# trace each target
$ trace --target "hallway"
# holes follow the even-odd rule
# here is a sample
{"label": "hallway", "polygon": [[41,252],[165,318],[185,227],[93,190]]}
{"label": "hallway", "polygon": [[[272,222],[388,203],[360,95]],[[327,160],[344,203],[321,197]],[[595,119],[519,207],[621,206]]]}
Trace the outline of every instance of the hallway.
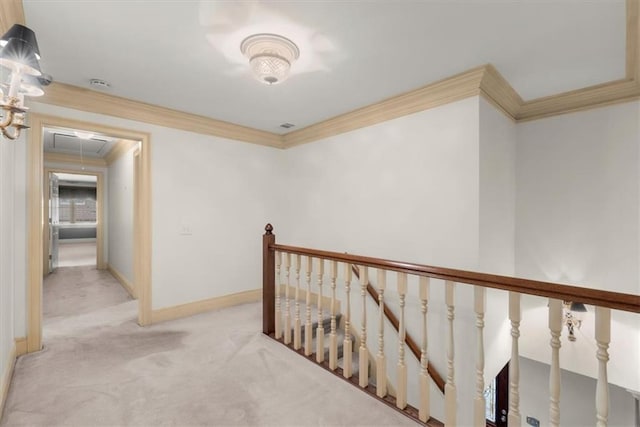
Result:
{"label": "hallway", "polygon": [[136,324],[137,304],[108,273],[87,267],[61,268],[45,282],[44,350],[18,359],[1,426],[26,425],[52,426],[63,425],[91,426],[164,425],[415,425],[412,421],[368,396],[261,334],[261,303],[248,304],[143,328]]}

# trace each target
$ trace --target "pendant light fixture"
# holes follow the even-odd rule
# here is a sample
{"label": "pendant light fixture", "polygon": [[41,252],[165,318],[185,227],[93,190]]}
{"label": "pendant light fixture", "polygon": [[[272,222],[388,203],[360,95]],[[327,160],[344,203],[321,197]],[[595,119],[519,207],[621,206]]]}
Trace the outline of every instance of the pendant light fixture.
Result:
{"label": "pendant light fixture", "polygon": [[253,73],[256,79],[263,83],[270,85],[281,83],[288,78],[293,62],[299,58],[300,51],[295,43],[288,39],[279,35],[273,34],[263,33],[249,36],[242,41],[240,48],[242,54],[248,58]]}
{"label": "pendant light fixture", "polygon": [[42,75],[39,63],[40,54],[35,34],[30,28],[15,23],[0,39],[0,66],[9,69],[11,73],[8,82],[0,84],[0,108],[5,111],[0,122],[0,129],[4,137],[14,140],[18,138],[22,129],[29,128],[24,124],[25,114],[28,109],[24,105],[24,96],[40,96],[44,94],[37,77]]}

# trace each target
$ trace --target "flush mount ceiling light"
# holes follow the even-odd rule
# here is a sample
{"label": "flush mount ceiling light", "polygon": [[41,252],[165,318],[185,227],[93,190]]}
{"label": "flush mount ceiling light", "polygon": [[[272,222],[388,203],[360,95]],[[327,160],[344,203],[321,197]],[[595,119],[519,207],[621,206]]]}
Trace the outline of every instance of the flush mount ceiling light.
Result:
{"label": "flush mount ceiling light", "polygon": [[292,63],[299,58],[299,50],[295,43],[284,37],[274,34],[256,34],[248,37],[243,40],[240,46],[241,51],[249,60],[252,71],[257,80],[270,85],[281,83],[288,78]]}

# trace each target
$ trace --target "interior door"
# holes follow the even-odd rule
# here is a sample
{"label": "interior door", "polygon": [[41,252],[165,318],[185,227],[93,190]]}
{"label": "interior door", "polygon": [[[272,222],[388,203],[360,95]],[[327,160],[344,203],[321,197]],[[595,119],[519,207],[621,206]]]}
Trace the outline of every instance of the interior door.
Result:
{"label": "interior door", "polygon": [[49,177],[49,196],[50,194],[49,203],[49,273],[51,273],[58,268],[58,256],[59,222],[59,194],[58,177],[52,172]]}

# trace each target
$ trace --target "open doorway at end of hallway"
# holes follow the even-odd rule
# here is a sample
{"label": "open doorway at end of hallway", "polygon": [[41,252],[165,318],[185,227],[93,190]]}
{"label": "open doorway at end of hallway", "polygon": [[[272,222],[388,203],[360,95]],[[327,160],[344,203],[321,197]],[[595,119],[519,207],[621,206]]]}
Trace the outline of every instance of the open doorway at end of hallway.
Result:
{"label": "open doorway at end of hallway", "polygon": [[52,273],[59,267],[86,266],[97,266],[97,242],[98,212],[97,208],[100,202],[98,191],[98,175],[94,174],[71,173],[49,170],[47,174],[48,182],[48,228],[44,238],[48,241],[48,252],[45,256],[45,273]]}

